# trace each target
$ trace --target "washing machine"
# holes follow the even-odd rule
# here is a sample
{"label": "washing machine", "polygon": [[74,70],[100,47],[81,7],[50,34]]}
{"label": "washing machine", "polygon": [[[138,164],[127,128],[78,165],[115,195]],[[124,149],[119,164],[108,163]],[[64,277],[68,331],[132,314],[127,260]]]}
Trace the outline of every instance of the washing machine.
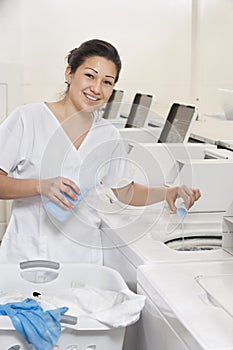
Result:
{"label": "washing machine", "polygon": [[[154,145],[145,147],[152,147],[146,153],[143,145],[137,145],[130,153],[132,160],[138,165],[135,169],[135,173],[140,176],[153,186],[160,185],[152,181],[158,181],[158,173],[163,184],[165,179],[167,184],[179,178],[182,173],[184,179],[195,179],[194,183],[200,183],[196,180],[205,181],[201,188],[203,192],[209,185],[213,186],[206,191],[199,202],[192,209],[183,222],[176,214],[171,213],[168,207],[161,203],[141,208],[125,207],[107,193],[105,197],[109,197],[109,202],[102,206],[100,213],[102,221],[102,240],[104,264],[118,270],[133,291],[137,291],[137,272],[140,265],[155,265],[159,262],[173,264],[190,262],[227,261],[233,258],[226,250],[222,249],[222,221],[227,206],[233,198],[226,183],[230,182],[232,187],[232,162],[224,159],[203,159],[203,149],[199,149],[200,154],[191,156],[191,148],[184,149],[179,145],[175,154],[176,148],[165,147],[164,151],[167,158],[160,152],[156,152],[156,163],[153,159],[154,151],[158,149]],[[142,329],[139,322],[134,328],[131,339],[135,340],[123,349],[132,350],[137,349],[139,342],[137,337],[140,333],[144,343],[144,348],[142,341],[141,349],[146,350],[147,340],[150,344],[150,337],[143,337],[136,326]],[[212,181],[206,182],[206,178],[213,179],[212,174],[213,169],[221,171],[221,189]],[[182,350],[183,340],[178,336],[174,340],[174,348]],[[146,323],[146,327],[151,330],[151,334],[157,332],[157,326],[153,323]],[[213,188],[221,192],[213,199]],[[172,332],[172,328],[165,320],[162,327],[168,326]],[[149,316],[143,313],[140,322]],[[165,164],[163,169],[160,169],[161,164]],[[158,157],[163,157],[159,162]],[[226,192],[225,196],[219,195]],[[200,177],[200,169],[203,170]],[[162,333],[160,327],[158,333]],[[150,167],[156,165],[155,169]],[[181,166],[177,164],[185,164]]]}
{"label": "washing machine", "polygon": [[[119,271],[130,288],[134,291],[147,296],[146,305],[139,322],[132,326],[127,328],[124,346],[124,350],[157,350],[152,341],[157,333],[162,337],[164,333],[164,343],[168,336],[173,340],[173,350],[177,349],[182,350],[187,348],[183,347],[183,341],[173,330],[166,320],[163,319],[157,306],[153,304],[153,298],[148,297],[151,289],[148,292],[147,284],[140,280],[140,285],[138,282],[138,270],[141,265],[147,265],[151,268],[159,262],[162,264],[168,262],[172,265],[177,263],[214,261],[227,261],[232,258],[231,254],[222,248],[222,232],[223,212],[211,213],[189,213],[183,222],[176,214],[171,214],[169,209],[160,203],[149,207],[134,209],[136,208],[124,209],[118,213],[114,210],[110,213],[102,214],[102,240],[104,261],[104,265],[111,267]],[[157,349],[165,350],[167,348],[162,346]]]}
{"label": "washing machine", "polygon": [[176,214],[171,214],[170,210],[162,204],[159,203],[149,208],[137,209],[132,208],[115,213],[102,214],[102,243],[103,249],[104,265],[111,267],[119,271],[130,288],[136,292],[137,280],[137,270],[138,266],[156,261],[173,261],[200,260],[224,260],[229,258],[229,254],[225,250],[221,249],[222,241],[222,230],[223,212],[207,213],[192,213],[188,214],[182,223],[180,219]]}
{"label": "washing machine", "polygon": [[232,259],[221,261],[200,261],[172,262],[161,262],[151,265],[146,265],[138,267],[138,293],[146,296],[146,303],[138,327],[138,350],[221,350],[228,350],[233,349],[233,300],[232,296],[233,284],[233,257]]}

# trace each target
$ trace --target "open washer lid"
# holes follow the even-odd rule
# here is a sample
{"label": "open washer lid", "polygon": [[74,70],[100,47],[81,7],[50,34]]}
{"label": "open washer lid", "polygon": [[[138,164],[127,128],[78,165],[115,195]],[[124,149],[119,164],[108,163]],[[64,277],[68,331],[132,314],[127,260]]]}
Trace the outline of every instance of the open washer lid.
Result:
{"label": "open washer lid", "polygon": [[138,283],[148,296],[159,309],[163,316],[174,330],[192,350],[211,350],[215,349],[228,350],[233,349],[233,320],[232,313],[233,307],[232,288],[232,280],[225,280],[219,276],[233,275],[233,258],[228,261],[196,262],[180,262],[174,263],[163,262],[151,265],[145,265],[138,268]]}

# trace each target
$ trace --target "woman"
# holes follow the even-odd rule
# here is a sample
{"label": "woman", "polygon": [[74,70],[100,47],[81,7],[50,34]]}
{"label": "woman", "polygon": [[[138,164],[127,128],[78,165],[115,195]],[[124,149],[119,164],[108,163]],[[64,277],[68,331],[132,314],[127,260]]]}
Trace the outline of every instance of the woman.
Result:
{"label": "woman", "polygon": [[[0,249],[0,258],[5,261],[17,261],[40,258],[68,262],[84,262],[101,263],[102,259],[99,227],[100,221],[96,208],[99,190],[104,185],[112,189],[117,198],[124,203],[135,206],[143,206],[166,200],[172,210],[175,210],[175,201],[180,195],[189,209],[200,196],[200,190],[187,188],[186,186],[169,188],[150,188],[134,183],[130,168],[119,133],[110,123],[100,118],[101,107],[107,102],[119,77],[121,62],[117,51],[110,43],[94,39],[83,43],[80,47],[71,51],[68,56],[68,65],[65,72],[67,88],[64,98],[56,102],[29,104],[18,108],[0,125],[0,149],[4,150],[0,155],[0,199],[14,199],[11,218]],[[48,199],[66,211],[72,209],[72,215],[64,222],[55,219],[46,211]],[[75,209],[69,198],[76,200],[81,191],[86,193],[84,198]]]}

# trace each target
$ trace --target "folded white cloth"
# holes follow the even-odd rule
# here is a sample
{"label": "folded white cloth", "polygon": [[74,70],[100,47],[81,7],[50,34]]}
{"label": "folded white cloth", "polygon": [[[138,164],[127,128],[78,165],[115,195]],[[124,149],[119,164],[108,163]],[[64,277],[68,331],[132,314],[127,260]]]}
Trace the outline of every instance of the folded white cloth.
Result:
{"label": "folded white cloth", "polygon": [[23,301],[23,300],[25,297],[22,293],[17,290],[12,290],[4,291],[0,290],[0,304],[12,303],[17,302]]}
{"label": "folded white cloth", "polygon": [[124,327],[134,323],[139,319],[141,310],[143,309],[145,302],[145,297],[134,293],[130,289],[125,289],[119,292],[104,290],[85,285],[79,285],[74,288],[70,288],[59,291],[52,295],[44,294],[40,296],[40,304],[44,309],[53,307],[57,308],[66,305],[69,309],[69,313],[79,318],[83,316],[92,318],[110,327]]}
{"label": "folded white cloth", "polygon": [[111,309],[106,310],[98,312],[96,315],[97,320],[109,326],[116,327],[120,327],[120,326],[124,327],[134,323],[139,319],[140,315],[145,303],[145,297],[141,295],[136,294],[132,292],[128,289],[123,290],[117,294],[115,302]]}

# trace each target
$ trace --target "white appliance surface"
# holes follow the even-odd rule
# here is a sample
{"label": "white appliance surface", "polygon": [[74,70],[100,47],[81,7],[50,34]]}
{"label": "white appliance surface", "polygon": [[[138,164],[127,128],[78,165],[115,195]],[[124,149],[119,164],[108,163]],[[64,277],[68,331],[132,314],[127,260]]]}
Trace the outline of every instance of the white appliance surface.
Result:
{"label": "white appliance surface", "polygon": [[[151,336],[151,342],[154,338],[153,331],[157,334],[156,344],[158,344],[158,349],[169,350],[178,349],[175,345],[174,340],[179,341],[184,345],[180,349],[205,350],[215,349],[228,350],[233,349],[233,320],[232,316],[233,304],[233,299],[229,290],[232,286],[233,264],[233,257],[227,261],[197,261],[193,262],[189,261],[183,262],[158,262],[151,265],[140,266],[138,270],[138,290],[146,295],[150,304],[150,315],[155,317],[150,317],[142,315],[142,327],[139,327],[140,339],[146,331],[147,338]],[[144,350],[151,349],[145,343]],[[164,344],[164,339],[166,339],[166,344],[161,347],[160,342]],[[163,322],[159,323],[158,319],[160,316]],[[148,332],[147,325],[151,331]],[[169,338],[170,332],[173,336]],[[229,275],[231,281],[229,284]],[[151,323],[153,319],[154,324]]]}
{"label": "white appliance surface", "polygon": [[218,142],[218,146],[219,145],[223,147],[225,147],[231,150],[233,150],[233,140],[231,139],[229,140],[221,140]]}
{"label": "white appliance surface", "polygon": [[[232,159],[233,157],[233,152],[231,150],[225,149],[215,148],[211,147],[213,148],[206,148],[205,153],[205,158],[220,159]],[[219,143],[220,145],[220,142]]]}
{"label": "white appliance surface", "polygon": [[136,288],[136,273],[138,266],[156,261],[190,261],[221,260],[228,259],[232,256],[219,247],[220,249],[191,251],[180,251],[172,249],[165,242],[178,238],[182,238],[182,234],[189,237],[216,237],[222,235],[222,221],[223,213],[188,213],[183,223],[183,231],[181,226],[181,222],[179,218],[176,214],[171,214],[168,208],[164,208],[161,204],[139,209],[132,209],[123,210],[118,213],[101,214],[102,220],[102,239],[104,260],[104,264],[118,270],[133,290]]}
{"label": "white appliance surface", "polygon": [[[203,159],[199,160],[195,159],[183,159],[178,161],[180,170],[176,179],[172,184],[172,186],[178,186],[185,184],[192,188],[200,188],[202,193],[201,197],[190,210],[194,212],[207,212],[226,211],[232,201],[233,185],[232,179],[233,173],[233,159]],[[216,179],[219,180],[216,187]]]}
{"label": "white appliance surface", "polygon": [[[184,159],[204,159],[206,149],[210,150],[218,150],[215,145],[196,143],[157,143],[153,142],[141,143],[135,140],[129,139],[125,139],[126,147],[129,159],[131,162],[134,173],[134,181],[145,185],[156,186],[162,186],[166,183],[172,183],[176,178],[180,170],[178,164],[177,160]],[[142,129],[137,132],[142,132]]]}
{"label": "white appliance surface", "polygon": [[213,144],[217,144],[221,140],[230,140],[232,139],[233,131],[233,121],[231,120],[219,120],[206,116],[200,120],[195,122],[192,129],[191,133],[191,137],[202,142],[205,142]]}
{"label": "white appliance surface", "polygon": [[[158,139],[161,132],[161,128],[159,127],[153,127],[147,126],[149,127],[139,128],[118,128],[122,138],[128,142],[132,142],[132,141],[141,143],[146,143],[157,142]],[[113,124],[116,126],[116,123]]]}
{"label": "white appliance surface", "polygon": [[[182,233],[180,218],[175,214],[171,214],[170,210],[161,203],[146,207],[139,208],[131,207],[125,208],[121,203],[113,201],[111,205],[102,203],[102,209],[99,211],[102,219],[102,241],[103,247],[104,265],[111,267],[118,270],[128,285],[133,291],[137,292],[137,271],[139,266],[145,264],[155,264],[159,261],[164,262],[169,261],[173,263],[191,261],[215,261],[231,259],[231,255],[222,249],[211,250],[207,251],[178,251],[168,247],[165,242],[174,238],[181,237]],[[188,349],[181,338],[176,334],[168,323],[163,317],[149,298],[148,298],[139,323],[128,329],[125,339],[124,349],[131,350],[154,350],[156,345],[156,350],[184,350]],[[217,236],[222,234],[222,228],[223,212],[218,213],[188,213],[184,220],[183,225],[185,235],[190,236],[195,235],[200,236]],[[147,295],[138,285],[138,293]],[[167,348],[167,342],[172,342],[172,348]],[[158,338],[162,336],[162,340]]]}
{"label": "white appliance surface", "polygon": [[221,258],[228,255],[220,249],[214,252],[210,251],[204,253],[200,251],[190,252],[176,251],[167,247],[166,242],[175,238],[182,238],[182,235],[191,237],[194,236],[222,236],[222,224],[223,212],[211,213],[188,213],[183,222],[175,213],[171,213],[169,209],[159,204],[150,206],[154,208],[132,209],[128,209],[118,213],[101,214],[102,222],[102,229],[116,247],[120,248],[128,252],[132,251],[141,257],[141,263],[160,259],[181,260],[186,259],[188,255],[201,255],[204,260],[207,254],[216,255]]}

